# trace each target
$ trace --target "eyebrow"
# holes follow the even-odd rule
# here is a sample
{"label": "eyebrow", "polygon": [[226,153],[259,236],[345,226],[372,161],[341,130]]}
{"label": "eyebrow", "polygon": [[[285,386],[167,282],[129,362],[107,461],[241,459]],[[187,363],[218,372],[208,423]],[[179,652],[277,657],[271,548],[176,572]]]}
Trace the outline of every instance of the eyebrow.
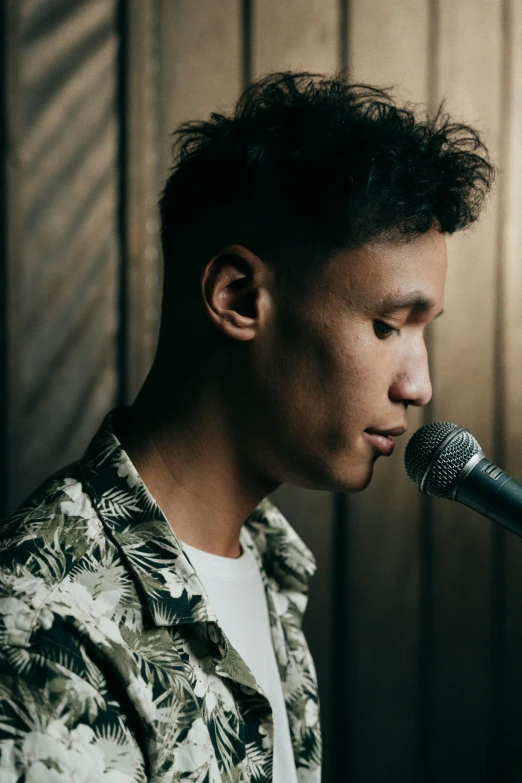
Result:
{"label": "eyebrow", "polygon": [[[429,298],[417,293],[413,293],[394,299],[389,299],[382,302],[381,307],[383,311],[390,311],[398,309],[415,309],[427,311],[433,308],[435,303]],[[443,309],[434,317],[438,317],[444,313]]]}

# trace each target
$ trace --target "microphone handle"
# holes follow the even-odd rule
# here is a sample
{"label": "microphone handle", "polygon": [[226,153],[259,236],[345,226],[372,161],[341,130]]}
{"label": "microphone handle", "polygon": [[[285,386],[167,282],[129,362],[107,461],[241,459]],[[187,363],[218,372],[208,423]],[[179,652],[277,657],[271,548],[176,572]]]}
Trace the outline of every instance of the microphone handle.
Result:
{"label": "microphone handle", "polygon": [[482,457],[468,474],[457,486],[453,498],[522,537],[522,485],[485,457]]}

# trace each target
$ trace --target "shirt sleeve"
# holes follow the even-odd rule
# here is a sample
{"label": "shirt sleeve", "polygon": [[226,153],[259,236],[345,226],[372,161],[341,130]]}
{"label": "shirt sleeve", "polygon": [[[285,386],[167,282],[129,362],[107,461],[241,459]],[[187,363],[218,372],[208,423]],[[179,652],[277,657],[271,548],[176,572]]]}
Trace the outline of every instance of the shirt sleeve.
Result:
{"label": "shirt sleeve", "polygon": [[102,783],[146,783],[144,757],[118,701],[110,694],[103,674],[92,662],[85,659],[79,661],[76,670],[24,648],[0,648],[0,782],[7,783],[68,783],[72,781],[94,781]]}

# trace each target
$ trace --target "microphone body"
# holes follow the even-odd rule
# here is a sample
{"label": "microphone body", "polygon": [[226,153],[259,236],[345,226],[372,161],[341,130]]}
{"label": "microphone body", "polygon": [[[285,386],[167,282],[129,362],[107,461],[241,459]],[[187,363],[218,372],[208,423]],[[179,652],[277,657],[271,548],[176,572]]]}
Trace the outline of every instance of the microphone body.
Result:
{"label": "microphone body", "polygon": [[408,443],[405,455],[405,464],[408,475],[421,491],[430,496],[458,501],[522,537],[522,485],[487,458],[476,440],[469,431],[450,422],[430,422],[416,431]]}
{"label": "microphone body", "polygon": [[495,522],[502,525],[517,535],[522,536],[522,485],[482,455],[480,459],[468,470],[466,475],[457,480],[452,498],[464,504]]}

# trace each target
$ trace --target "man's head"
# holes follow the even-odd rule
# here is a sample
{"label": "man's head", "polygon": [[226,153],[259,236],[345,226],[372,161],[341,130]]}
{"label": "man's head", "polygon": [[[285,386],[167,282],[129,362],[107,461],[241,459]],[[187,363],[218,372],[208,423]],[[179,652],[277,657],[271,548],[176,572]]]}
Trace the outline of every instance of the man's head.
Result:
{"label": "man's head", "polygon": [[446,268],[445,236],[476,221],[494,173],[478,135],[469,127],[452,123],[439,112],[433,120],[419,121],[410,107],[397,108],[386,91],[303,74],[283,73],[267,77],[246,90],[231,118],[214,114],[208,122],[189,123],[178,130],[178,159],[161,198],[162,236],[165,261],[164,297],[157,363],[165,367],[177,344],[194,334],[193,351],[210,345],[221,369],[220,388],[232,439],[253,468],[278,483],[285,481],[318,489],[359,490],[370,481],[373,461],[390,446],[390,439],[377,433],[404,429],[408,404],[425,405],[431,394],[423,329],[442,309]]}

